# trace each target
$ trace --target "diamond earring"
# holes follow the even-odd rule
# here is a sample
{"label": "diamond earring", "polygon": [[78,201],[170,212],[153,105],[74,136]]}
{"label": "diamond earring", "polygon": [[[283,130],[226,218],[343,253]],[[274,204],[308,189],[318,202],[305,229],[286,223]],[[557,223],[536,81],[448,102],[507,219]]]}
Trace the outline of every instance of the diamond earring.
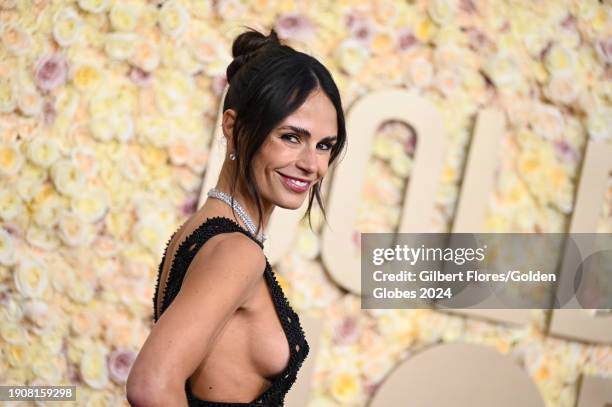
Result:
{"label": "diamond earring", "polygon": [[232,161],[236,159],[236,154],[234,153],[230,153],[229,156],[230,160],[232,160]]}

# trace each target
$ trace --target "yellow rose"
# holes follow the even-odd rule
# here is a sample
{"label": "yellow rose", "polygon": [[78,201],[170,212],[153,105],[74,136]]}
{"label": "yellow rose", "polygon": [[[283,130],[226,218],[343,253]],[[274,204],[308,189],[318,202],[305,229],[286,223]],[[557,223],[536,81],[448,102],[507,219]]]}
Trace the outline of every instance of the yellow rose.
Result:
{"label": "yellow rose", "polygon": [[23,258],[16,268],[14,275],[14,283],[19,293],[26,297],[37,298],[42,296],[48,285],[48,270],[46,265],[41,260],[32,258]]}
{"label": "yellow rose", "polygon": [[0,112],[5,113],[9,113],[13,111],[17,105],[17,90],[15,84],[10,79],[0,78]]}
{"label": "yellow rose", "polygon": [[347,39],[340,44],[335,51],[335,55],[341,68],[347,73],[351,75],[357,74],[364,66],[369,55],[368,50],[363,45],[363,44],[353,39]]}
{"label": "yellow rose", "polygon": [[24,158],[20,150],[17,145],[11,144],[4,144],[0,146],[0,174],[6,176],[12,176],[16,174],[21,168],[24,162]]}
{"label": "yellow rose", "polygon": [[521,80],[519,68],[511,55],[502,52],[494,55],[486,64],[486,70],[492,78],[495,83],[499,85],[514,85]]}
{"label": "yellow rose", "polygon": [[374,54],[389,54],[393,49],[395,40],[390,31],[380,31],[375,33],[372,39],[371,44],[371,49]]}
{"label": "yellow rose", "polygon": [[347,370],[340,370],[331,374],[330,386],[329,390],[334,399],[341,403],[355,403],[361,400],[362,396],[362,383],[357,371],[345,369]]}
{"label": "yellow rose", "polygon": [[117,60],[125,60],[131,57],[136,47],[136,41],[138,37],[136,34],[127,32],[112,32],[106,34],[105,51],[110,58]]}
{"label": "yellow rose", "polygon": [[11,366],[16,367],[24,367],[29,364],[30,360],[29,346],[23,342],[19,344],[11,344],[5,348],[5,352],[4,356],[8,361]]}
{"label": "yellow rose", "polygon": [[72,72],[72,81],[74,85],[78,90],[83,91],[87,91],[93,89],[102,83],[103,83],[103,74],[99,68],[87,62],[84,62],[77,65]]}
{"label": "yellow rose", "polygon": [[61,364],[56,357],[50,357],[44,354],[36,358],[34,358],[31,365],[32,371],[36,377],[43,380],[47,383],[57,383],[61,379],[62,375],[60,368]]}
{"label": "yellow rose", "polygon": [[81,33],[82,21],[77,12],[70,6],[59,11],[54,17],[53,30],[53,37],[60,46],[65,47],[72,45],[78,41]]}
{"label": "yellow rose", "polygon": [[74,213],[83,221],[89,223],[93,223],[102,218],[108,208],[108,203],[109,199],[105,191],[100,189],[93,191],[91,190],[82,192],[82,193],[76,196],[72,197],[71,206]]}
{"label": "yellow rose", "polygon": [[151,251],[152,254],[157,255],[163,252],[165,247],[165,243],[163,236],[165,236],[163,228],[158,222],[154,222],[155,217],[151,216],[150,218],[146,217],[140,220],[134,227],[134,235],[136,239],[142,246]]}
{"label": "yellow rose", "polygon": [[50,229],[57,224],[60,213],[64,210],[61,199],[55,195],[36,203],[32,205],[32,206],[35,211],[31,219],[39,226]]}
{"label": "yellow rose", "polygon": [[393,150],[390,165],[395,174],[401,177],[407,177],[410,175],[413,163],[412,158],[400,149]]}
{"label": "yellow rose", "polygon": [[91,13],[97,14],[102,12],[106,10],[109,4],[109,0],[78,0],[77,3],[82,9]]}
{"label": "yellow rose", "polygon": [[425,43],[435,34],[436,28],[432,22],[429,18],[424,18],[417,22],[415,29],[415,37],[420,41]]}
{"label": "yellow rose", "polygon": [[65,195],[71,196],[82,191],[85,183],[85,178],[73,161],[68,159],[59,159],[51,168],[51,177],[55,186],[59,192]]}
{"label": "yellow rose", "polygon": [[572,76],[576,70],[577,58],[576,54],[572,49],[559,45],[554,45],[546,54],[544,61],[545,67],[550,74],[559,75]]}
{"label": "yellow rose", "polygon": [[0,335],[7,343],[12,344],[26,344],[28,338],[28,334],[24,326],[18,321],[14,322],[3,322],[2,326],[0,326]]}
{"label": "yellow rose", "polygon": [[175,38],[180,36],[186,29],[189,22],[189,14],[182,4],[173,0],[165,1],[159,13],[159,22],[162,32],[170,37]]}
{"label": "yellow rose", "polygon": [[9,22],[4,24],[0,35],[3,43],[7,50],[17,55],[22,55],[28,52],[32,47],[33,41],[31,35],[16,24],[12,22]]}
{"label": "yellow rose", "polygon": [[103,389],[108,383],[108,375],[105,350],[94,348],[84,351],[81,359],[80,368],[81,376],[86,384],[95,389]]}
{"label": "yellow rose", "polygon": [[109,15],[110,20],[112,25],[115,30],[120,31],[133,31],[136,26],[138,17],[138,11],[134,4],[130,3],[115,3],[111,9]]}

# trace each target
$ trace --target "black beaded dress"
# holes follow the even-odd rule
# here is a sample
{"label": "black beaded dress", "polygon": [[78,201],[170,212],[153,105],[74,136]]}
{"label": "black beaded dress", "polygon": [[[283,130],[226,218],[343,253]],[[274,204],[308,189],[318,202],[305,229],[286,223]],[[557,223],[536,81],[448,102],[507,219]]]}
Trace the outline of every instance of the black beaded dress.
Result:
{"label": "black beaded dress", "polygon": [[[249,403],[223,402],[201,400],[193,396],[188,379],[184,384],[189,406],[205,407],[266,406],[276,407],[284,405],[284,398],[296,379],[297,373],[308,354],[309,347],[298,317],[290,305],[275,277],[273,271],[266,257],[266,264],[264,273],[266,282],[269,288],[274,305],[289,344],[290,352],[289,362],[286,368],[273,379],[271,386],[258,397]],[[240,232],[252,239],[263,249],[263,244],[236,222],[226,217],[217,216],[208,219],[191,233],[179,246],[169,270],[159,316],[164,312],[179,292],[182,282],[189,265],[200,248],[212,237],[221,233]],[[153,302],[154,308],[153,321],[157,323],[157,303],[162,269],[169,245],[176,231],[167,243],[162,260],[159,265],[156,287]]]}

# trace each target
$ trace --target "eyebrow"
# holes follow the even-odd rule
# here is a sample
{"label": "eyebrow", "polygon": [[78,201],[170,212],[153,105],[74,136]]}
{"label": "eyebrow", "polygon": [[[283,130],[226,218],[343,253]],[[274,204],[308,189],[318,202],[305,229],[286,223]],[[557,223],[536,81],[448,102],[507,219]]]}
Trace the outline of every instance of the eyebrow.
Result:
{"label": "eyebrow", "polygon": [[[297,126],[289,125],[284,125],[286,126],[281,126],[279,129],[285,128],[290,129],[297,133],[307,137],[311,137],[311,133],[307,130],[301,127]],[[322,139],[321,138],[321,142],[331,141],[335,141],[337,140],[337,136],[328,136]]]}

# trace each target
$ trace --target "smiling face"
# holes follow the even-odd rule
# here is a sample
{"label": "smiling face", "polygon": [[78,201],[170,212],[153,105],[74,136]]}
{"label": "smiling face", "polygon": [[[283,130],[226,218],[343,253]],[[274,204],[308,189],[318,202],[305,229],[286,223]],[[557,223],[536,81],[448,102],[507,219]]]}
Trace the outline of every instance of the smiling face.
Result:
{"label": "smiling face", "polygon": [[326,175],[328,168],[332,147],[336,143],[337,129],[337,119],[335,107],[325,93],[318,89],[311,93],[300,108],[287,117],[277,126],[271,132],[254,157],[252,164],[256,182],[265,203],[288,209],[296,209],[300,207],[308,195],[309,190]]}

